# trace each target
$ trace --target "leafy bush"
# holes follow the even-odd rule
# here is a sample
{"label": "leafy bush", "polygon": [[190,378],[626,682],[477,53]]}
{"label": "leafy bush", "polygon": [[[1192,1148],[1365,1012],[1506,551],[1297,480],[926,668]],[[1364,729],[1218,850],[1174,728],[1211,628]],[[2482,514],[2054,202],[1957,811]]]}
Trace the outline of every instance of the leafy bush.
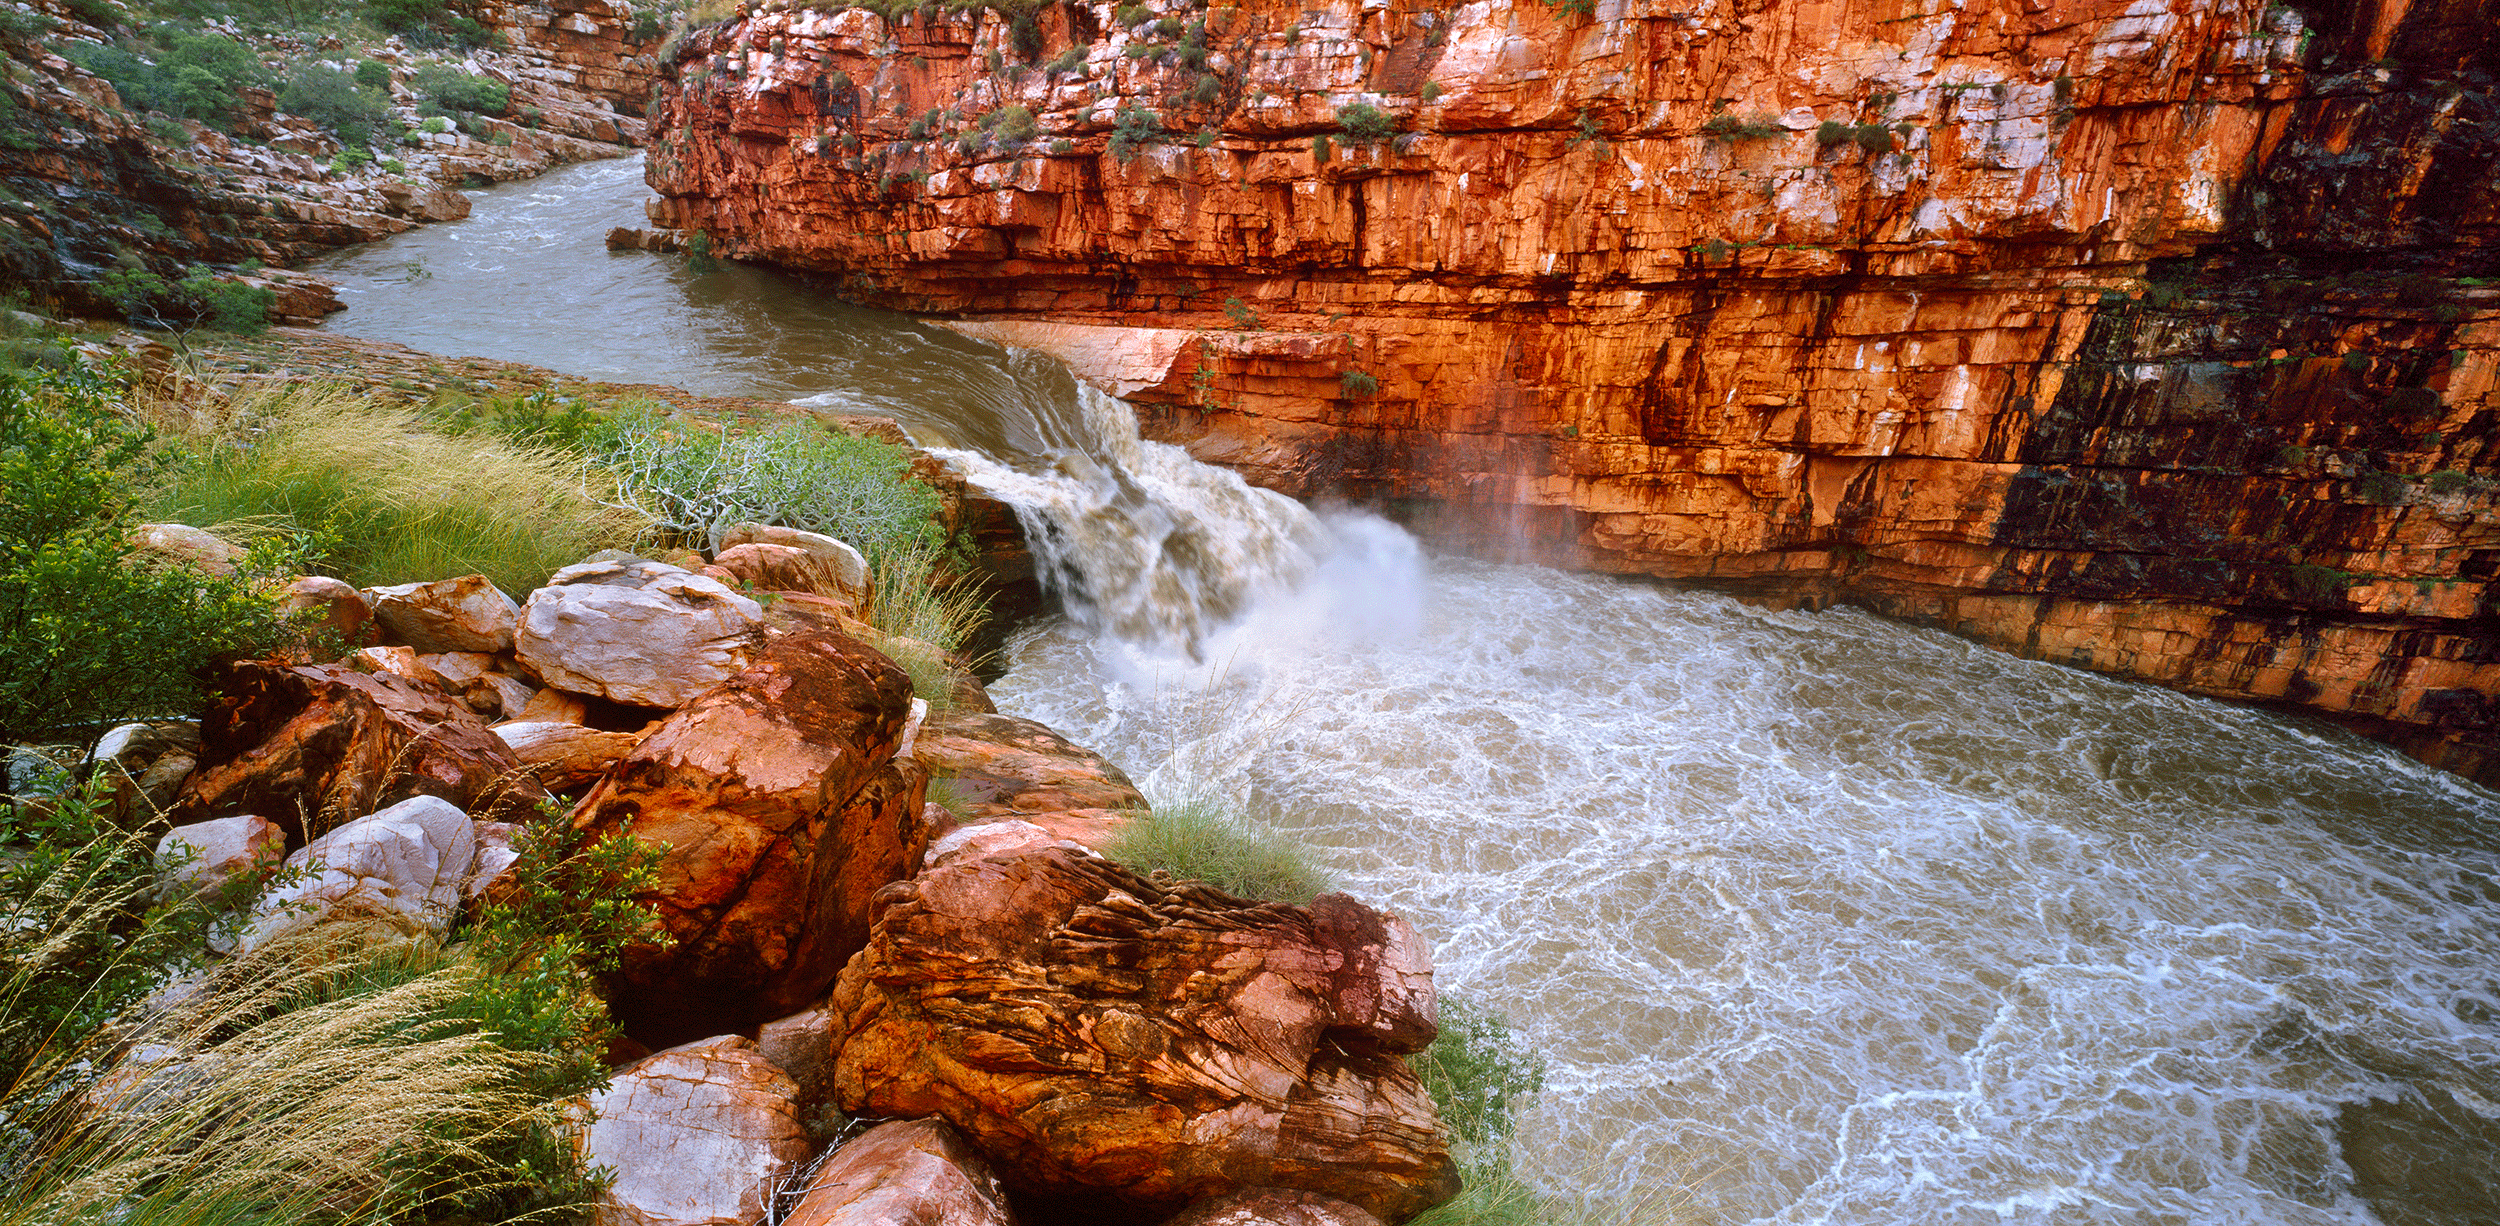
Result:
{"label": "leafy bush", "polygon": [[455,66],[437,65],[418,70],[414,84],[418,91],[449,110],[500,117],[510,106],[510,86],[486,77],[471,74]]}
{"label": "leafy bush", "polygon": [[1437,100],[1444,92],[1443,88],[1437,81],[1426,81],[1420,88],[1418,96],[1422,102],[1429,104]]}
{"label": "leafy bush", "polygon": [[1342,140],[1351,145],[1379,143],[1394,135],[1394,121],[1388,113],[1369,104],[1355,103],[1342,108],[1338,115]]}
{"label": "leafy bush", "polygon": [[100,29],[109,28],[123,21],[127,15],[124,9],[110,0],[66,0],[65,7],[82,22]]}
{"label": "leafy bush", "polygon": [[1087,57],[1087,48],[1080,46],[1071,46],[1050,62],[1045,69],[1048,73],[1055,75],[1075,71],[1083,65]]}
{"label": "leafy bush", "polygon": [[1116,159],[1124,164],[1133,160],[1146,144],[1162,139],[1161,118],[1153,111],[1143,107],[1129,106],[1121,109],[1116,115],[1114,128],[1108,143],[1109,150]]}
{"label": "leafy bush", "polygon": [[1203,881],[1243,898],[1304,904],[1334,887],[1326,875],[1311,864],[1305,851],[1279,836],[1251,829],[1219,801],[1201,796],[1169,801],[1135,817],[1101,849],[1105,857],[1144,875],[1160,871],[1179,879]]}
{"label": "leafy bush", "polygon": [[1317,134],[1312,137],[1310,144],[1310,153],[1315,162],[1324,164],[1333,157],[1333,146],[1326,134]]}
{"label": "leafy bush", "polygon": [[169,34],[154,61],[125,47],[75,42],[60,48],[62,55],[111,83],[125,104],[137,111],[159,111],[173,116],[223,124],[230,122],[240,107],[238,87],[270,84],[269,74],[251,50],[230,37],[175,30]]}
{"label": "leafy bush", "polygon": [[1011,104],[994,111],[983,117],[982,126],[988,128],[1004,145],[1019,145],[1031,140],[1037,134],[1037,122],[1030,108],[1017,104]]}
{"label": "leafy bush", "polygon": [[[292,64],[278,94],[278,106],[288,113],[307,118],[335,132],[346,145],[359,146],[372,143],[376,127],[391,116],[389,97],[379,90],[359,83],[365,68],[384,68],[368,61],[352,75],[308,58]],[[385,68],[382,75],[386,83],[389,76]]]}
{"label": "leafy bush", "polygon": [[1828,147],[1848,142],[1851,134],[1850,124],[1837,120],[1826,120],[1819,124],[1815,131],[1815,138],[1819,146]]}
{"label": "leafy bush", "polygon": [[362,586],[433,580],[482,572],[506,592],[527,593],[558,569],[601,549],[631,544],[644,520],[614,502],[613,479],[566,452],[477,436],[456,437],[430,427],[415,411],[376,406],[331,389],[298,387],[264,393],[241,403],[221,434],[197,442],[191,459],[172,475],[156,499],[158,514],[188,523],[279,523],[306,531],[325,571]]}
{"label": "leafy bush", "polygon": [[1120,6],[1115,12],[1114,19],[1117,26],[1124,28],[1132,28],[1153,15],[1148,7],[1140,2]]}
{"label": "leafy bush", "polygon": [[40,12],[12,7],[0,7],[0,37],[24,40],[32,40],[47,34],[59,24],[56,19]]}
{"label": "leafy bush", "polygon": [[741,434],[665,418],[645,411],[619,413],[610,420],[605,442],[595,451],[657,528],[716,547],[722,530],[740,521],[776,524],[832,535],[857,547],[874,564],[900,552],[945,549],[949,543],[937,517],[942,503],[935,491],[908,478],[909,452],[889,443],[831,432],[811,424],[792,424],[768,432]]}
{"label": "leafy bush", "polygon": [[154,475],[150,432],[117,412],[114,387],[74,357],[57,368],[0,373],[0,744],[31,739],[49,730],[86,727],[141,716],[191,711],[201,698],[191,671],[216,656],[264,650],[283,638],[280,620],[269,603],[253,594],[246,577],[212,577],[187,568],[150,568],[135,558],[128,539],[138,488]]}
{"label": "leafy bush", "polygon": [[392,76],[388,65],[375,61],[366,60],[358,63],[354,71],[354,80],[357,85],[369,89],[387,91],[392,81]]}
{"label": "leafy bush", "polygon": [[1349,370],[1340,373],[1341,392],[1350,397],[1367,397],[1377,393],[1380,386],[1377,377],[1359,370]]}

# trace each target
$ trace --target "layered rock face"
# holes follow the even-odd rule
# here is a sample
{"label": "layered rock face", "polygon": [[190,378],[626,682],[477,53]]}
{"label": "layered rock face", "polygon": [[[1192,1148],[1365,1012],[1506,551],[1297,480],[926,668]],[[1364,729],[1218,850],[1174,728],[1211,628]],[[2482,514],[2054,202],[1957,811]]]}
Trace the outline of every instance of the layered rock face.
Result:
{"label": "layered rock face", "polygon": [[708,234],[717,252],[821,271],[865,302],[976,318],[968,330],[1053,350],[1141,408],[1149,432],[1287,492],[1381,505],[1445,546],[1704,583],[1781,601],[1853,600],[2042,658],[2330,716],[2469,775],[2500,773],[2500,634],[2486,608],[2500,556],[2494,513],[2500,276],[2500,2],[2365,0],[2272,6],[2228,0],[1998,0],[1928,9],[1857,0],[1813,6],[1600,0],[1592,7],[1490,0],[1453,8],[1348,0],[1207,7],[1157,0],[1139,7],[1055,5],[1031,19],[770,11],[686,39],[654,126],[655,222]]}

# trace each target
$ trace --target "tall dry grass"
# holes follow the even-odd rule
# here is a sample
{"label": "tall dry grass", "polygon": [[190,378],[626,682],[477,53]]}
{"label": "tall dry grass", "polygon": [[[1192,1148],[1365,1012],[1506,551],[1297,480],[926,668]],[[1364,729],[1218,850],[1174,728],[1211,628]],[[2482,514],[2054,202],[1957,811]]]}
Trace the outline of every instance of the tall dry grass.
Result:
{"label": "tall dry grass", "polygon": [[170,1001],[52,1055],[0,1102],[0,1126],[10,1133],[12,1194],[0,1202],[0,1226],[107,1221],[142,1226],[383,1221],[444,1198],[485,1197],[514,1184],[516,1176],[488,1150],[496,1139],[551,1122],[549,1106],[524,1088],[547,1056],[513,1051],[455,1020],[481,971],[429,948],[365,943],[346,933],[318,931],[233,961],[161,999]]}
{"label": "tall dry grass", "polygon": [[483,431],[455,436],[430,427],[419,411],[375,404],[337,387],[297,386],[258,389],[239,397],[217,415],[159,416],[178,428],[184,455],[153,500],[152,514],[237,536],[276,530],[307,532],[309,550],[326,570],[360,586],[417,582],[479,572],[516,597],[541,585],[552,572],[601,549],[631,546],[648,522],[623,506],[613,475],[565,450],[529,445]]}

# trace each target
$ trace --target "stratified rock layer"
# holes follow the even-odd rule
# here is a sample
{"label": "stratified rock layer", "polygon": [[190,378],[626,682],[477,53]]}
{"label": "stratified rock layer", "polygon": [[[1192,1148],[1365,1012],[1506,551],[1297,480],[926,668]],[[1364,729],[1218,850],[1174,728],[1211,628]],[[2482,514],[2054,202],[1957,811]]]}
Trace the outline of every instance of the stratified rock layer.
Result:
{"label": "stratified rock layer", "polygon": [[2331,716],[2471,775],[2500,773],[2500,627],[2486,611],[2500,563],[2500,291],[2482,282],[2500,272],[2500,0],[2377,0],[2364,4],[1994,0],[1922,10],[1863,0],[1800,7],[1599,0],[1593,11],[1513,0],[1459,6],[1262,0],[1212,10],[1158,0],[1125,29],[1110,4],[1048,7],[1025,33],[996,16],[883,19],[865,11],[765,13],[688,39],[654,127],[655,221],[709,234],[716,252],[816,269],[875,304],[980,317],[967,331],[1052,350],[1139,406],[1150,432],[1293,494],[1341,494],[1388,509],[1444,545],[1708,583],[1783,601],[1855,600],[2037,657]]}
{"label": "stratified rock layer", "polygon": [[989,1157],[1009,1189],[1064,1208],[1073,1220],[1156,1221],[1195,1199],[1257,1185],[1320,1190],[1396,1222],[1454,1193],[1458,1184],[1430,1099],[1398,1054],[1422,1049],[1437,1033],[1429,958],[1410,927],[1341,895],[1324,895],[1308,909],[1248,902],[1199,884],[1158,885],[1071,847],[1048,847],[994,856],[952,858],[881,893],[873,940],[846,968],[824,1010],[832,1018],[839,1106],[856,1116],[944,1116]]}

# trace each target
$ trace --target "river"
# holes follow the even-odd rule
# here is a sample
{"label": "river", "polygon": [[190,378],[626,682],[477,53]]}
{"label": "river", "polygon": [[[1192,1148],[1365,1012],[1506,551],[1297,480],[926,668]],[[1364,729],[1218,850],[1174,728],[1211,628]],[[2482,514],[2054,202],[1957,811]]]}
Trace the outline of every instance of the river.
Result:
{"label": "river", "polygon": [[1612,1197],[1664,1192],[1674,1221],[1780,1223],[2469,1223],[2491,1207],[2437,1194],[2400,1212],[2356,1195],[2338,1115],[2356,1103],[2433,1095],[2449,1112],[2500,1120],[2500,796],[2324,726],[2027,661],[1855,612],[1769,612],[1709,593],[1430,554],[1389,524],[1354,512],[1321,516],[1138,438],[1123,408],[1049,365],[888,314],[834,304],[788,276],[736,266],[697,275],[682,258],[603,250],[606,228],[639,222],[640,165],[585,165],[475,194],[476,214],[327,260],[349,306],[332,330],[611,378],[888,412],[1037,524],[1036,551],[1072,590],[1071,611],[1018,634],[995,700],[1117,760],[1156,796],[1219,793],[1311,847],[1352,893],[1407,916],[1433,941],[1442,985],[1502,1012],[1550,1064],[1518,1146],[1521,1166],[1550,1188]]}

